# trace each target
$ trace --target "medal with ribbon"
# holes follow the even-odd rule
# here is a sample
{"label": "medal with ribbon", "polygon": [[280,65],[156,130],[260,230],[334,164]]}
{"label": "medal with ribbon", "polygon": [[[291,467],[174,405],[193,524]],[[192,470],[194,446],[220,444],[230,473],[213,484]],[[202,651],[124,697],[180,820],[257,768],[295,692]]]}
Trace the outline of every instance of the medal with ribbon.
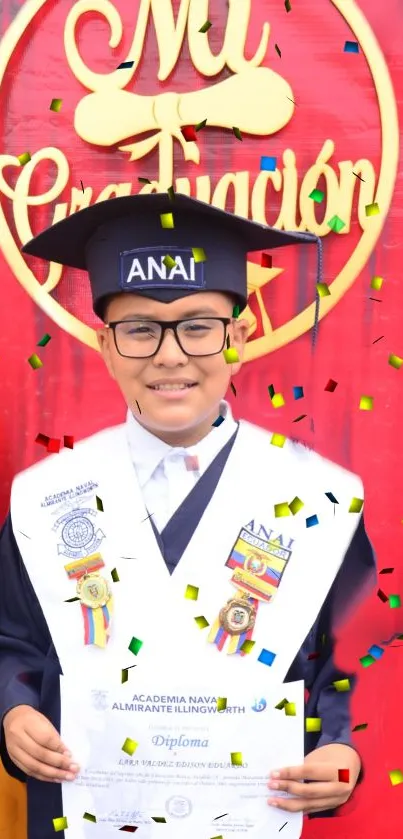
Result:
{"label": "medal with ribbon", "polygon": [[213,623],[208,638],[208,642],[216,644],[218,650],[222,651],[228,639],[227,654],[245,654],[242,648],[245,642],[252,639],[253,632],[260,603],[270,603],[276,593],[292,551],[283,547],[278,539],[271,541],[259,538],[251,531],[243,527],[225,565],[234,570],[231,581],[237,590],[237,594],[228,600],[226,605],[221,609],[217,618]]}
{"label": "medal with ribbon", "polygon": [[102,648],[106,647],[110,633],[110,625],[113,609],[113,597],[107,580],[99,575],[98,571],[106,565],[99,553],[74,561],[64,566],[69,579],[77,579],[76,594],[81,603],[84,625],[84,645],[94,645]]}

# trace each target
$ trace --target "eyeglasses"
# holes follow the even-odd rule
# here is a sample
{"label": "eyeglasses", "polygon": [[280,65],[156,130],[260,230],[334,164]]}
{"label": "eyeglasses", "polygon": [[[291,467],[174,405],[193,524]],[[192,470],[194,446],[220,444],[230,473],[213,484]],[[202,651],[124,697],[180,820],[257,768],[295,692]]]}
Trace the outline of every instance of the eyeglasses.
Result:
{"label": "eyeglasses", "polygon": [[111,322],[107,326],[113,330],[115,344],[117,351],[122,357],[131,358],[148,358],[154,356],[160,349],[167,330],[172,330],[179,346],[184,353],[189,356],[208,356],[219,354],[224,348],[226,337],[227,327],[231,322],[231,318],[200,317],[170,322],[166,321],[130,320]]}

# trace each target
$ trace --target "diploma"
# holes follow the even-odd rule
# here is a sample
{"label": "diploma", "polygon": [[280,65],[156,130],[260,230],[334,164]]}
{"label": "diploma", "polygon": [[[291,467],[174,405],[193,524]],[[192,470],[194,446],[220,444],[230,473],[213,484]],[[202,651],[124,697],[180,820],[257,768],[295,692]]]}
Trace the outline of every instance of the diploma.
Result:
{"label": "diploma", "polygon": [[[152,675],[137,668],[130,682],[120,685],[107,680],[95,686],[71,677],[61,676],[61,736],[81,769],[76,781],[62,784],[64,814],[68,822],[68,839],[110,839],[122,827],[136,827],[136,839],[199,839],[239,839],[239,835],[256,839],[274,839],[283,825],[282,839],[298,839],[302,830],[302,813],[285,813],[266,804],[271,795],[285,795],[268,789],[269,774],[273,769],[304,763],[304,684],[300,681],[279,686],[267,685],[264,674],[246,680],[221,683],[214,677],[162,675],[158,668]],[[287,711],[275,707],[287,699]]]}

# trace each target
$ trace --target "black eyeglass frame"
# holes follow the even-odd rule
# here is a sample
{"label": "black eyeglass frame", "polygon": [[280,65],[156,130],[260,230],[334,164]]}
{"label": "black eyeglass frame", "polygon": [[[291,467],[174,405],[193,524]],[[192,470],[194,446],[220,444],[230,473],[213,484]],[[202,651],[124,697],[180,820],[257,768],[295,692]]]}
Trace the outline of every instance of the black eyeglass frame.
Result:
{"label": "black eyeglass frame", "polygon": [[[115,347],[120,356],[126,358],[152,358],[158,353],[163,342],[167,330],[171,329],[175,336],[176,341],[182,352],[186,355],[192,357],[208,357],[219,354],[223,351],[227,337],[227,327],[233,320],[232,318],[215,316],[201,316],[192,318],[186,318],[174,321],[168,321],[150,320],[146,318],[142,319],[121,320],[108,323],[106,326],[113,331]],[[178,335],[178,327],[180,324],[193,322],[198,320],[213,320],[222,322],[224,326],[224,335],[222,345],[220,349],[214,353],[190,354],[183,348]],[[156,349],[152,354],[145,356],[127,356],[120,352],[116,336],[116,327],[122,323],[155,323],[161,327],[161,335]]]}

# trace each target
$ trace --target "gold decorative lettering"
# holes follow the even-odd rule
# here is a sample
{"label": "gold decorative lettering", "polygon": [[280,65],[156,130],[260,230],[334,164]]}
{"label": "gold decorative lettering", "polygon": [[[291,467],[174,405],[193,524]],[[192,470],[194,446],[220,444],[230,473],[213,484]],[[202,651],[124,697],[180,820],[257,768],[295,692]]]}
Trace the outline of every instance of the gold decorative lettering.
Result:
{"label": "gold decorative lettering", "polygon": [[212,204],[221,209],[226,209],[228,191],[231,186],[233,187],[235,199],[233,212],[238,215],[248,219],[249,213],[249,171],[233,173],[227,173],[221,177],[216,186],[213,195]]}
{"label": "gold decorative lettering", "polygon": [[[351,220],[353,205],[354,191],[358,184],[359,192],[357,214],[361,230],[365,231],[371,223],[371,218],[366,216],[365,209],[366,205],[373,203],[375,194],[376,182],[376,176],[374,168],[371,162],[365,159],[361,159],[354,163],[351,161],[343,161],[338,164],[340,172],[340,205],[348,218],[349,230]],[[354,176],[353,171],[358,174],[363,178],[363,182]]]}
{"label": "gold decorative lettering", "polygon": [[[326,140],[315,162],[306,173],[302,182],[299,201],[301,216],[300,230],[308,230],[318,236],[322,237],[332,232],[327,223],[334,215],[338,215],[346,224],[341,233],[349,233],[349,223],[350,219],[344,218],[345,208],[340,205],[339,194],[339,187],[337,175],[327,162],[334,153],[335,143],[330,140]],[[322,175],[326,181],[326,189],[325,193],[326,209],[322,223],[318,223],[316,217],[316,202],[308,197],[317,186]]]}
{"label": "gold decorative lettering", "polygon": [[[226,66],[235,73],[240,72],[246,68],[260,66],[266,54],[270,32],[270,27],[268,23],[264,23],[261,39],[255,56],[247,61],[244,54],[251,13],[251,0],[244,0],[240,4],[239,0],[229,0],[228,7],[228,14],[223,47],[221,52],[217,55],[212,55],[207,37],[201,38],[199,32],[200,27],[208,18],[209,0],[192,0],[189,11],[188,28],[188,35],[189,49],[193,65],[206,77],[216,76]],[[158,7],[161,0],[156,0]]]}
{"label": "gold decorative lettering", "polygon": [[268,183],[271,182],[276,192],[280,192],[282,185],[282,173],[277,169],[274,171],[261,171],[257,177],[252,190],[251,205],[252,216],[253,220],[262,224],[273,226],[267,219],[266,214],[266,200]]}
{"label": "gold decorative lettering", "polygon": [[298,224],[296,217],[296,213],[298,197],[298,172],[296,166],[296,154],[290,149],[286,149],[283,153],[283,185],[281,209],[275,225],[278,229],[289,230],[297,230]]}

